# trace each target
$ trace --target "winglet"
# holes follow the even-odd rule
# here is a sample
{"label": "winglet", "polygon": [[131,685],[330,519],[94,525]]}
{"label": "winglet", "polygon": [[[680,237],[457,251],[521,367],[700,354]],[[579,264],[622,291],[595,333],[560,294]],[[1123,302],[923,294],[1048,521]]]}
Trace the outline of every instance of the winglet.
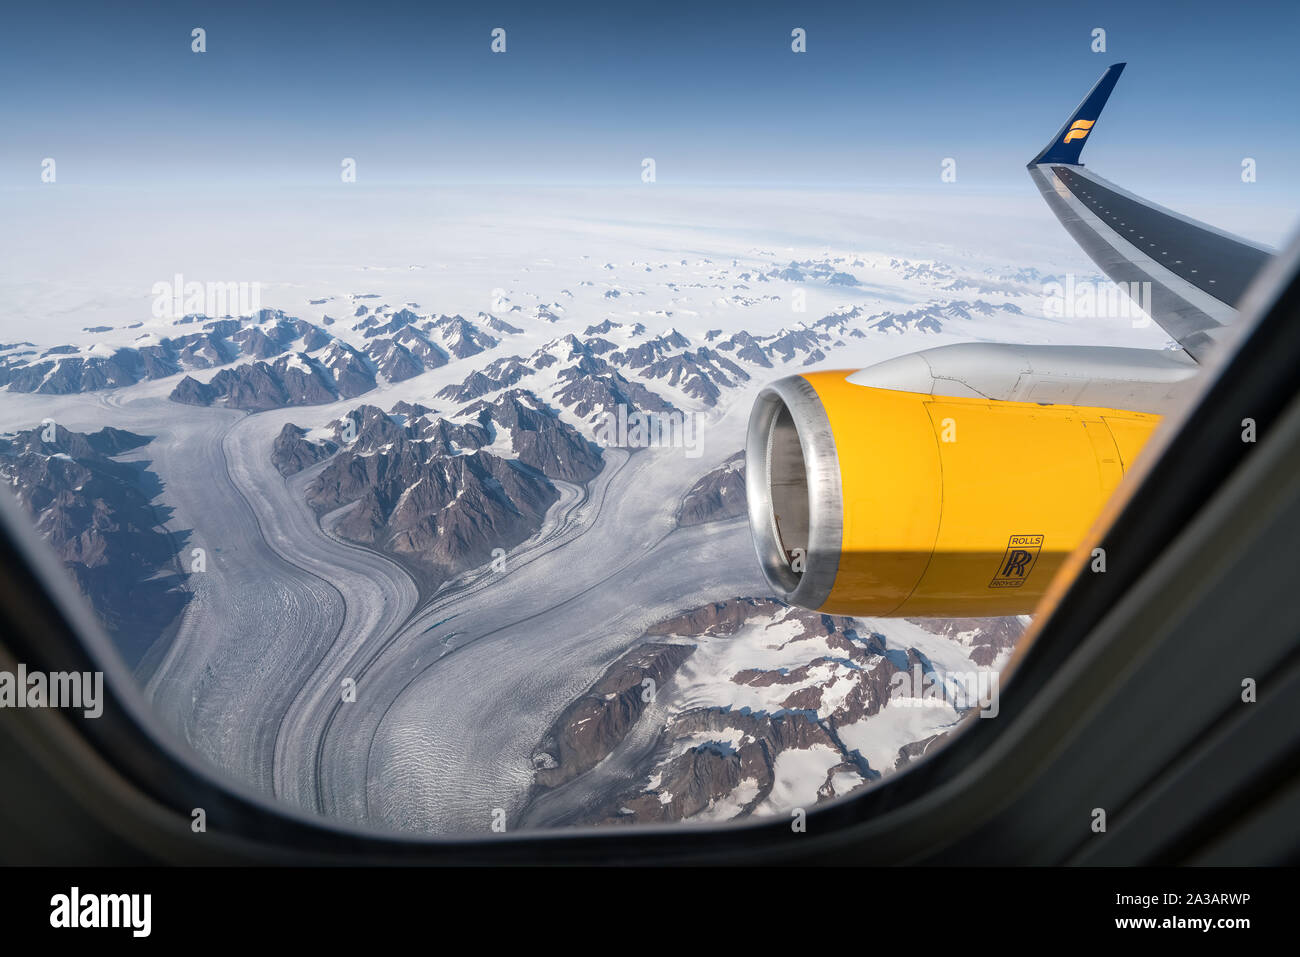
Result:
{"label": "winglet", "polygon": [[1122,62],[1111,65],[1085,97],[1056,135],[1028,165],[1032,166],[1044,163],[1056,163],[1078,165],[1082,149],[1126,64]]}

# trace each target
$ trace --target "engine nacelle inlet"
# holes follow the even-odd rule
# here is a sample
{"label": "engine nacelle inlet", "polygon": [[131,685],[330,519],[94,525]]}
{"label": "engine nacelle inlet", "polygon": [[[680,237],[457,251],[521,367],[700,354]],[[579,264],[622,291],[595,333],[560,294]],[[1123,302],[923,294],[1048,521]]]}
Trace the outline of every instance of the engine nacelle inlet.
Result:
{"label": "engine nacelle inlet", "polygon": [[1160,419],[1157,415],[1113,409],[931,395],[853,384],[850,371],[826,371],[782,378],[760,392],[749,422],[746,453],[748,511],[752,535],[765,576],[785,601],[822,612],[862,616],[975,617],[1030,613],[1064,558],[1077,546]]}

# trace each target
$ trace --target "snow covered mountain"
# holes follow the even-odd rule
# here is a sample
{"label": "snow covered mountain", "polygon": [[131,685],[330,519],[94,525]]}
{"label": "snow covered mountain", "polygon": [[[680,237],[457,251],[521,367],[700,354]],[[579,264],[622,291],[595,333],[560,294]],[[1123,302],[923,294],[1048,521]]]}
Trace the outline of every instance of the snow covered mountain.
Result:
{"label": "snow covered mountain", "polygon": [[[735,598],[696,608],[655,625],[589,689],[564,710],[533,753],[537,794],[553,789],[630,755],[630,786],[609,782],[610,797],[578,818],[589,823],[639,823],[722,820],[782,813],[849,793],[897,770],[953,729],[971,707],[958,693],[922,700],[897,693],[917,674],[941,688],[954,674],[995,673],[1024,627],[1020,619],[967,620],[958,624],[962,643],[938,641],[929,623],[883,622],[891,637],[856,620],[804,611],[771,599]],[[963,654],[966,647],[988,649],[991,655]]]}
{"label": "snow covered mountain", "polygon": [[158,490],[158,475],[118,460],[117,456],[149,444],[151,437],[108,427],[92,433],[75,432],[49,421],[45,426],[0,436],[0,481],[16,493],[18,501],[70,572],[129,662],[134,664],[182,610],[188,600],[176,560],[184,537],[168,533],[159,523],[165,514],[151,503]]}
{"label": "snow covered mountain", "polygon": [[[1060,269],[979,261],[715,241],[702,233],[581,249],[586,233],[553,247],[547,233],[511,258],[497,246],[440,261],[314,267],[276,287],[275,304],[244,318],[190,315],[172,321],[101,315],[11,325],[0,346],[0,426],[11,431],[0,451],[0,471],[61,554],[89,559],[78,573],[106,621],[125,621],[127,595],[169,617],[136,630],[169,651],[147,678],[157,703],[213,761],[276,795],[359,822],[451,835],[480,826],[483,807],[505,807],[518,825],[726,819],[782,812],[863,787],[940,742],[963,712],[960,702],[911,709],[891,701],[897,675],[948,676],[998,669],[1023,625],[1018,620],[930,623],[823,618],[765,599],[744,525],[743,431],[754,393],[771,379],[809,369],[853,367],[932,344],[969,340],[1114,342],[1113,327],[1045,323],[1042,288]],[[696,418],[703,433],[699,460],[672,449],[597,446],[597,425],[619,410]],[[151,598],[173,557],[143,546],[192,534],[218,559],[178,604]],[[366,671],[366,706],[330,719],[313,688],[336,687],[335,662]],[[48,415],[90,444],[53,451],[21,437]],[[94,429],[105,425],[160,437],[133,449]],[[259,728],[284,727],[284,741],[267,751]],[[158,478],[124,467],[147,454]],[[323,779],[298,755],[319,753]]]}
{"label": "snow covered mountain", "polygon": [[333,439],[310,440],[299,426],[285,425],[271,452],[280,471],[304,468],[323,460],[328,463],[305,490],[308,501],[320,515],[343,509],[333,527],[344,538],[400,557],[423,569],[432,588],[453,575],[487,562],[496,550],[508,550],[538,531],[548,508],[559,498],[554,481],[586,482],[602,469],[601,451],[527,392],[511,391],[490,402],[476,402],[449,419],[424,406],[398,405],[387,413],[371,405],[359,406],[333,425]]}

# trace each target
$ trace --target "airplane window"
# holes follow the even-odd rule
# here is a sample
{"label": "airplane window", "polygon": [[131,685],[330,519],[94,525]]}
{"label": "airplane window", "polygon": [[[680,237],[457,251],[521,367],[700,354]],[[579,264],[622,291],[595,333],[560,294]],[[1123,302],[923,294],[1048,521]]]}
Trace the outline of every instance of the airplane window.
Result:
{"label": "airplane window", "polygon": [[[502,141],[483,121],[441,104],[438,135],[399,123],[407,98],[370,118],[371,100],[292,89],[263,104],[216,31],[204,51],[143,30],[130,42],[186,93],[197,116],[226,116],[222,82],[266,137],[266,152],[191,130],[145,156],[123,141],[38,147],[9,164],[0,349],[0,478],[101,620],[159,723],[230,779],[330,821],[407,834],[462,836],[521,830],[654,824],[705,826],[792,815],[861,792],[923,760],[973,721],[997,719],[1001,676],[1043,595],[1164,417],[1181,407],[1253,280],[1294,220],[1294,198],[1190,169],[1177,190],[1152,177],[1120,186],[1093,172],[1165,151],[1187,103],[1169,102],[1168,125],[1146,127],[1125,96],[1175,95],[1144,63],[1078,58],[1018,89],[1012,65],[993,84],[1009,125],[988,111],[986,87],[947,91],[991,130],[979,155],[939,153],[897,106],[898,145],[868,177],[852,158],[870,143],[817,106],[824,133],[792,150],[774,126],[696,151],[608,65],[574,61],[591,109],[614,115],[642,102],[646,142],[619,126],[599,150],[571,125],[522,28],[428,69],[472,80],[521,132]],[[763,68],[749,79],[797,114],[786,87],[810,82]],[[859,92],[870,64],[838,52],[829,76]],[[88,94],[59,106],[90,129],[103,103]],[[406,83],[388,63],[356,81],[372,91]],[[284,54],[322,84],[332,55]],[[340,127],[326,140],[301,117]]]}

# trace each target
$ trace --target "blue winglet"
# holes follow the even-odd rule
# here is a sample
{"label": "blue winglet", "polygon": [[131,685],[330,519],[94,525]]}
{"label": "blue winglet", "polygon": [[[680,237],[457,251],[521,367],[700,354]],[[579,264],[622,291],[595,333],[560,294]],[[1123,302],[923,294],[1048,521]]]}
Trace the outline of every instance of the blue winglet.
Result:
{"label": "blue winglet", "polygon": [[1110,66],[1085,97],[1056,135],[1028,166],[1046,163],[1056,163],[1078,165],[1081,152],[1126,64],[1122,62]]}

